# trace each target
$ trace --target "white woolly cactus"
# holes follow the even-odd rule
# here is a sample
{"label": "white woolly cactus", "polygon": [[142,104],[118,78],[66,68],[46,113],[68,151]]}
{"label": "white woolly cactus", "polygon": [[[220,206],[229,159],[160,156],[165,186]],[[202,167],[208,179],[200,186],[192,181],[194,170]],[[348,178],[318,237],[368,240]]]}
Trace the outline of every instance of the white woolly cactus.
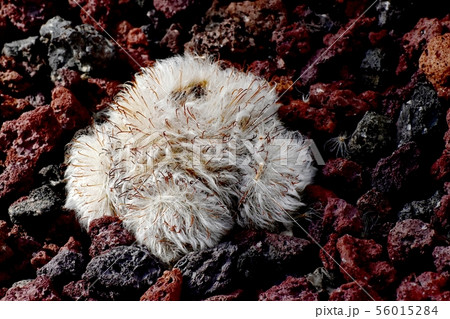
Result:
{"label": "white woolly cactus", "polygon": [[120,216],[126,228],[135,235],[138,242],[147,246],[151,252],[165,262],[171,263],[190,251],[214,246],[236,224],[245,227],[273,229],[281,223],[288,227],[293,223],[289,214],[296,212],[302,204],[299,194],[311,180],[315,170],[311,165],[312,160],[307,145],[299,134],[287,131],[277,117],[276,93],[265,80],[231,69],[224,69],[205,58],[187,55],[159,61],[151,68],[144,69],[118,96],[106,113],[107,121],[98,123],[76,136],[69,146],[67,154],[67,195],[66,208],[76,210],[82,224],[87,227],[92,220],[104,216]]}

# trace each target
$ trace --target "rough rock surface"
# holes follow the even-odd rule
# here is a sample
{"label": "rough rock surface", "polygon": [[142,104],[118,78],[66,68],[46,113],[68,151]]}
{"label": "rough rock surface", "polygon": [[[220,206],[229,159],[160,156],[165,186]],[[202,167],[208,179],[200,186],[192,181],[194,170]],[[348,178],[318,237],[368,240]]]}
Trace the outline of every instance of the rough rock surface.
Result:
{"label": "rough rock surface", "polygon": [[319,300],[318,295],[311,286],[305,277],[299,278],[289,277],[280,284],[271,288],[263,293],[259,294],[258,299],[261,301],[315,301]]}
{"label": "rough rock surface", "polygon": [[141,301],[175,301],[180,300],[181,291],[182,287],[182,274],[180,270],[174,267],[171,271],[164,271],[163,275],[157,280],[155,284],[150,287],[140,298]]}
{"label": "rough rock surface", "polygon": [[138,246],[119,246],[111,249],[105,253],[95,257],[87,264],[86,270],[82,276],[83,279],[90,284],[89,288],[92,295],[102,299],[111,300],[126,300],[138,298],[153,284],[154,284],[161,273],[161,267],[158,263],[145,248]]}

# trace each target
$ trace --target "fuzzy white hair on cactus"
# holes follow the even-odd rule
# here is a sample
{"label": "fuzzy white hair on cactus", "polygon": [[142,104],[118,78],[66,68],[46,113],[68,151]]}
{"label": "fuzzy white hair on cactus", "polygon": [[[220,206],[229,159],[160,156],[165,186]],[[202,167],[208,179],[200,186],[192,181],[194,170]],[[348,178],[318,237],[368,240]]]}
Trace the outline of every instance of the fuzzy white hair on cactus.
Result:
{"label": "fuzzy white hair on cactus", "polygon": [[126,85],[106,112],[106,120],[79,132],[68,146],[66,162],[67,197],[65,207],[76,211],[82,225],[88,227],[92,220],[105,216],[117,216],[122,219],[125,227],[134,234],[138,243],[147,246],[152,253],[166,263],[171,263],[190,251],[213,247],[236,225],[243,227],[272,230],[281,225],[292,227],[292,215],[303,205],[300,194],[311,181],[315,171],[307,145],[300,134],[286,130],[277,116],[277,96],[273,88],[263,79],[230,68],[223,69],[211,60],[196,56],[186,55],[163,60],[137,74],[134,81]]}

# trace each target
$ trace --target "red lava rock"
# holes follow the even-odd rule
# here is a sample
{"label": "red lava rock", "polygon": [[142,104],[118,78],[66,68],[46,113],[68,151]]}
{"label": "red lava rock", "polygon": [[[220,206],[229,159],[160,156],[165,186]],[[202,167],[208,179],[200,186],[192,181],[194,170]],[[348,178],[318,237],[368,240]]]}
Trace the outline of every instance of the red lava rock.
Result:
{"label": "red lava rock", "polygon": [[215,0],[206,14],[206,21],[201,26],[196,24],[192,30],[193,35],[191,40],[185,44],[185,51],[201,54],[205,53],[223,56],[233,54],[240,54],[254,52],[261,46],[267,45],[266,41],[269,40],[273,32],[286,24],[286,10],[281,0],[272,0],[270,1],[262,0],[225,3]]}
{"label": "red lava rock", "polygon": [[19,93],[23,92],[31,86],[31,84],[27,81],[25,81],[23,76],[16,71],[12,70],[8,70],[4,71],[0,71],[0,86],[13,93]]}
{"label": "red lava rock", "polygon": [[10,120],[16,117],[26,110],[30,109],[31,105],[26,99],[21,99],[15,98],[11,96],[0,93],[0,120],[5,121]]}
{"label": "red lava rock", "polygon": [[437,181],[443,181],[447,180],[450,176],[450,151],[448,150],[444,150],[443,154],[439,157],[437,161],[432,165],[430,173]]}
{"label": "red lava rock", "polygon": [[130,23],[126,21],[121,21],[116,27],[115,33],[116,40],[124,49],[119,51],[119,55],[121,59],[127,61],[129,65],[133,67],[137,72],[141,67],[150,66],[154,63],[150,59],[150,54],[148,48],[148,42],[147,38],[141,28],[134,28]]}
{"label": "red lava rock", "polygon": [[343,158],[335,158],[327,161],[326,165],[323,167],[322,172],[328,183],[332,184],[336,190],[340,190],[344,188],[346,193],[356,193],[363,187],[362,167],[357,163],[347,159]]}
{"label": "red lava rock", "polygon": [[113,80],[104,79],[96,78],[89,78],[88,81],[89,85],[90,85],[88,93],[90,101],[92,101],[92,104],[94,107],[93,111],[98,112],[104,109],[109,106],[109,105],[113,100],[116,95],[120,90],[121,83],[117,81]]}
{"label": "red lava rock", "polygon": [[349,20],[346,25],[341,27],[335,34],[327,34],[323,39],[324,47],[316,51],[316,52],[309,60],[301,72],[303,76],[301,82],[304,87],[312,84],[320,77],[321,70],[327,70],[326,65],[331,65],[334,60],[343,55],[350,53],[357,48],[361,47],[363,43],[367,41],[369,29],[375,22],[377,18],[361,17]]}
{"label": "red lava rock", "polygon": [[289,276],[281,284],[272,287],[266,291],[259,294],[258,299],[260,301],[318,301],[318,293],[311,286],[305,277],[297,278]]}
{"label": "red lava rock", "polygon": [[164,14],[167,19],[170,19],[178,13],[184,11],[185,11],[190,7],[194,5],[198,1],[194,0],[153,0],[153,4],[155,8],[156,9]]}
{"label": "red lava rock", "polygon": [[73,281],[64,286],[62,292],[61,296],[65,299],[69,300],[82,301],[95,301],[96,299],[89,295],[89,283],[84,280],[80,280],[78,281]]}
{"label": "red lava rock", "polygon": [[298,22],[293,24],[282,28],[273,32],[271,41],[276,44],[276,51],[279,56],[284,59],[287,58],[295,58],[302,55],[308,54],[311,48],[310,43],[309,33],[306,27]]}
{"label": "red lava rock", "polygon": [[42,24],[49,18],[54,15],[54,5],[53,1],[49,1],[43,2],[38,0],[16,1],[7,0],[2,2],[0,9],[0,21],[4,18],[8,25],[12,25],[16,29],[21,32],[26,33],[38,27]]}
{"label": "red lava rock", "polygon": [[373,300],[380,301],[383,299],[378,295],[378,293],[365,283],[350,282],[342,285],[336,289],[331,293],[329,297],[329,301],[369,301]]}
{"label": "red lava rock", "polygon": [[316,108],[312,107],[308,104],[300,100],[293,100],[287,105],[283,105],[279,108],[278,113],[281,119],[285,122],[292,125],[295,124],[301,126],[304,122],[312,124],[313,128],[317,130],[329,133],[333,133],[335,131],[337,123],[334,114],[328,110],[324,108]]}
{"label": "red lava rock", "polygon": [[244,291],[241,289],[237,289],[237,290],[229,294],[222,295],[218,295],[207,298],[205,301],[235,301],[242,300],[242,298]]}
{"label": "red lava rock", "polygon": [[382,29],[382,30],[375,32],[370,32],[369,35],[369,40],[372,46],[376,47],[380,45],[386,38],[388,36],[388,32],[386,29]]}
{"label": "red lava rock", "polygon": [[133,236],[122,226],[122,222],[119,218],[115,217],[106,216],[95,220],[90,223],[89,230],[88,232],[91,238],[91,245],[89,249],[89,253],[91,257],[97,256],[111,248],[123,245],[128,245],[132,244],[135,240]]}
{"label": "red lava rock", "polygon": [[434,260],[434,264],[436,268],[436,270],[440,273],[447,271],[450,271],[450,246],[436,246],[432,253]]}
{"label": "red lava rock", "polygon": [[328,270],[333,271],[337,269],[338,267],[338,252],[336,246],[339,235],[335,233],[332,233],[329,237],[328,241],[319,252],[322,263],[324,267]]}
{"label": "red lava rock", "polygon": [[446,183],[447,194],[442,197],[438,208],[436,209],[435,214],[437,220],[441,227],[447,227],[450,223],[450,183]]}
{"label": "red lava rock", "polygon": [[82,246],[80,242],[73,237],[71,236],[67,242],[63,247],[61,247],[60,251],[65,250],[69,250],[74,252],[81,253],[82,251]]}
{"label": "red lava rock", "polygon": [[417,67],[417,63],[420,55],[424,49],[426,44],[433,38],[442,34],[445,30],[445,29],[441,22],[436,18],[421,18],[412,30],[404,35],[401,41],[403,48],[403,53],[400,57],[399,63],[396,70],[396,74],[398,75],[407,71],[409,67],[413,68]]}
{"label": "red lava rock", "polygon": [[182,287],[182,273],[178,268],[174,268],[171,270],[164,271],[163,275],[159,278],[155,284],[153,285],[141,296],[140,301],[175,301],[180,300],[181,291]]}
{"label": "red lava rock", "polygon": [[358,233],[362,231],[362,225],[361,214],[357,208],[351,205],[342,199],[336,198],[330,198],[326,207],[323,218],[323,223],[324,229],[329,229],[334,232],[338,234],[353,233]]}
{"label": "red lava rock", "polygon": [[9,289],[1,300],[4,301],[57,301],[62,300],[58,294],[54,289],[50,280],[50,279],[45,276],[39,276],[23,286],[15,287]]}
{"label": "red lava rock", "polygon": [[183,43],[181,37],[182,26],[177,23],[173,23],[175,24],[171,24],[163,38],[161,39],[160,44],[161,47],[166,48],[172,53],[175,54],[181,53],[183,49]]}
{"label": "red lava rock", "polygon": [[49,262],[53,257],[54,256],[49,255],[47,251],[43,250],[41,250],[36,253],[33,256],[30,261],[32,267],[37,270]]}
{"label": "red lava rock", "polygon": [[66,130],[71,130],[78,129],[86,125],[89,121],[90,115],[86,108],[82,106],[78,100],[73,94],[70,90],[64,87],[56,87],[52,92],[52,99],[51,106],[56,117],[62,128]]}
{"label": "red lava rock", "polygon": [[310,184],[305,188],[304,192],[308,198],[309,199],[317,204],[316,206],[321,206],[322,210],[328,203],[329,198],[337,198],[337,195],[332,191],[325,188],[320,185]]}
{"label": "red lava rock", "polygon": [[[111,14],[114,8],[115,1],[109,0],[81,0],[77,1],[69,0],[69,3],[72,7],[77,8],[82,7],[80,11],[80,17],[83,23],[89,24],[95,27],[99,31],[103,31],[107,29]],[[95,20],[91,19],[92,16]]]}
{"label": "red lava rock", "polygon": [[397,290],[397,300],[408,301],[437,301],[450,300],[450,291],[448,291],[449,275],[448,273],[443,273],[425,272],[417,276],[412,274],[404,278]]}
{"label": "red lava rock", "polygon": [[388,244],[387,248],[390,260],[394,262],[405,262],[415,260],[419,258],[423,259],[429,253],[430,253],[433,246],[435,235],[435,231],[431,228],[429,224],[417,219],[405,219],[407,220],[400,221],[390,230],[388,238]]}
{"label": "red lava rock", "polygon": [[404,190],[408,188],[408,186],[414,185],[413,181],[419,169],[419,159],[421,154],[420,150],[414,142],[411,142],[403,145],[395,151],[389,157],[383,158],[377,163],[372,175],[372,186],[378,191],[384,193],[392,193]]}
{"label": "red lava rock", "polygon": [[427,78],[433,85],[437,92],[439,97],[450,98],[450,85],[449,81],[450,75],[450,33],[446,33],[446,34],[432,38],[428,43],[419,60],[420,69],[426,74]]}
{"label": "red lava rock", "polygon": [[274,75],[271,80],[270,82],[275,88],[278,95],[280,96],[285,93],[289,92],[293,90],[293,83],[292,79],[288,76],[282,76]]}
{"label": "red lava rock", "polygon": [[[329,109],[342,113],[346,116],[362,116],[368,111],[372,109],[372,106],[363,99],[364,95],[362,97],[357,95],[353,91],[346,89],[348,90],[338,90],[331,92],[324,106]],[[370,98],[373,99],[368,93],[364,93]]]}
{"label": "red lava rock", "polygon": [[248,66],[248,71],[260,77],[261,77],[265,78],[268,82],[273,77],[277,70],[277,65],[271,60],[257,60],[253,62]]}
{"label": "red lava rock", "polygon": [[308,100],[311,105],[318,106],[326,105],[332,92],[340,90],[346,90],[351,88],[352,83],[348,81],[344,81],[337,81],[330,83],[316,83],[311,85],[309,89],[309,96]]}
{"label": "red lava rock", "polygon": [[[14,253],[12,249],[10,248],[6,242],[7,237],[8,239],[9,228],[7,225],[6,221],[0,220],[0,264],[4,263],[6,261],[12,257]],[[1,280],[1,274],[0,276],[0,282]]]}
{"label": "red lava rock", "polygon": [[355,238],[349,235],[345,235],[338,239],[336,246],[340,255],[341,265],[340,269],[345,279],[350,281],[355,279],[359,282],[366,282],[372,287],[379,289],[385,289],[391,285],[396,279],[396,270],[385,261],[380,261],[383,251],[382,246],[378,244],[373,240],[361,239]]}
{"label": "red lava rock", "polygon": [[56,78],[55,83],[56,87],[64,87],[68,89],[70,89],[75,86],[79,85],[81,82],[81,76],[79,72],[78,71],[66,68],[61,68],[56,70]]}
{"label": "red lava rock", "polygon": [[0,199],[5,199],[13,195],[17,197],[21,194],[29,190],[32,185],[33,177],[33,171],[40,157],[54,148],[61,134],[62,130],[50,106],[43,106],[22,114],[18,119],[4,122],[0,132],[0,147],[6,156],[5,160],[1,165],[4,169],[0,176]]}
{"label": "red lava rock", "polygon": [[371,189],[359,198],[357,202],[357,208],[362,212],[375,212],[379,215],[383,216],[387,216],[392,211],[392,207],[388,198],[384,194],[379,192],[375,189]]}

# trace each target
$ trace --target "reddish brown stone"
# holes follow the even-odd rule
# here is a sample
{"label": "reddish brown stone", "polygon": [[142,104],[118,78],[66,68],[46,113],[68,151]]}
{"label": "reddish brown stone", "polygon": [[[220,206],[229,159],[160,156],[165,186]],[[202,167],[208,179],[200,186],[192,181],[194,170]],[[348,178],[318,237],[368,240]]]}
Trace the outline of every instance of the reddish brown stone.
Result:
{"label": "reddish brown stone", "polygon": [[337,269],[339,265],[337,264],[339,261],[338,252],[336,246],[339,235],[335,233],[334,233],[329,236],[329,237],[328,241],[319,252],[322,263],[324,267],[328,270],[333,271]]}
{"label": "reddish brown stone", "polygon": [[272,287],[266,291],[259,294],[258,300],[263,301],[318,301],[318,293],[311,286],[305,277],[297,278],[289,276],[281,284]]}
{"label": "reddish brown stone", "polygon": [[450,223],[450,183],[446,183],[447,194],[442,197],[438,208],[436,209],[435,214],[437,221],[440,225],[442,227],[447,227]]}
{"label": "reddish brown stone", "polygon": [[436,268],[436,270],[440,273],[447,271],[447,272],[450,271],[450,246],[437,246],[433,251],[434,264]]}
{"label": "reddish brown stone", "polygon": [[111,248],[123,245],[128,245],[132,244],[135,240],[133,236],[123,227],[122,222],[119,218],[115,217],[106,216],[95,220],[90,223],[89,230],[88,232],[91,238],[91,245],[89,249],[89,253],[92,258],[110,249]]}
{"label": "reddish brown stone", "polygon": [[435,231],[431,228],[429,224],[417,219],[405,219],[407,220],[400,221],[390,230],[388,238],[388,244],[387,248],[390,260],[394,262],[402,262],[402,263],[420,258],[425,259],[431,251],[435,237]]}
{"label": "reddish brown stone", "polygon": [[350,282],[345,284],[344,284],[339,287],[332,292],[329,297],[329,301],[370,301],[374,300],[379,301],[383,299],[369,286],[367,284],[354,282]]}
{"label": "reddish brown stone", "polygon": [[379,289],[385,289],[391,285],[396,279],[396,270],[385,261],[380,261],[382,258],[382,246],[378,244],[373,240],[360,239],[347,235],[343,235],[337,242],[336,246],[339,253],[340,254],[341,266],[340,270],[346,280],[358,280],[358,282],[366,282],[373,287]]}
{"label": "reddish brown stone", "polygon": [[285,122],[292,125],[297,125],[301,126],[305,122],[308,124],[312,125],[314,129],[325,132],[329,133],[333,133],[335,131],[337,123],[334,114],[328,110],[324,108],[317,108],[309,106],[309,104],[304,102],[300,100],[293,100],[287,105],[283,105],[279,108],[278,113],[281,119]]}
{"label": "reddish brown stone", "polygon": [[163,13],[167,19],[170,19],[178,13],[186,10],[197,2],[196,0],[153,0],[153,3],[155,8]]}
{"label": "reddish brown stone", "polygon": [[0,199],[5,199],[13,195],[17,197],[22,193],[29,190],[32,185],[34,169],[40,157],[54,148],[62,132],[61,128],[50,106],[43,106],[22,114],[18,119],[3,123],[0,132],[0,149],[3,151],[6,158],[4,162],[0,164],[4,170],[0,175]]}
{"label": "reddish brown stone", "polygon": [[91,104],[94,112],[98,112],[108,107],[113,100],[116,95],[120,90],[121,83],[117,81],[113,80],[96,78],[89,78],[88,80],[89,86],[90,84],[88,95],[89,93],[89,100],[92,101]]}
{"label": "reddish brown stone", "polygon": [[0,87],[4,88],[8,91],[15,93],[19,93],[24,91],[30,87],[32,85],[27,81],[25,81],[23,76],[17,72],[13,70],[8,70],[0,72]]}
{"label": "reddish brown stone", "polygon": [[14,253],[12,249],[7,245],[6,240],[8,238],[9,228],[7,225],[6,221],[0,220],[0,264],[4,263],[6,261],[13,256]]}
{"label": "reddish brown stone", "polygon": [[362,168],[359,164],[350,160],[343,158],[335,158],[327,161],[326,165],[323,167],[322,172],[328,183],[332,184],[335,188],[340,190],[345,189],[345,193],[355,193],[359,191],[363,185]]}
{"label": "reddish brown stone", "polygon": [[357,204],[358,209],[362,212],[376,212],[377,215],[386,216],[392,211],[392,207],[388,198],[384,194],[379,192],[375,189],[371,189],[363,195],[358,199]]}
{"label": "reddish brown stone", "polygon": [[47,251],[43,250],[41,250],[34,254],[30,261],[32,267],[37,270],[38,269],[42,267],[50,261],[53,257],[54,256],[50,256]]}
{"label": "reddish brown stone", "polygon": [[386,158],[382,158],[377,164],[372,175],[372,184],[377,191],[384,193],[392,193],[402,191],[404,191],[413,185],[414,180],[417,176],[419,169],[419,161],[421,153],[420,150],[414,142],[410,142],[410,143],[403,145]]}
{"label": "reddish brown stone", "polygon": [[420,55],[424,49],[428,41],[437,36],[442,34],[444,29],[440,21],[436,18],[421,18],[412,30],[404,35],[401,41],[403,48],[403,54],[400,56],[400,60],[396,70],[397,75],[407,71],[408,68],[415,69]]}
{"label": "reddish brown stone", "polygon": [[66,68],[61,68],[56,70],[56,78],[55,85],[58,87],[64,87],[68,89],[72,89],[71,88],[80,84],[82,80],[81,81],[81,76],[79,72],[75,70]]}
{"label": "reddish brown stone", "polygon": [[[77,1],[69,0],[69,3],[72,7],[80,9],[80,17],[83,23],[89,24],[95,27],[97,30],[101,32],[107,29],[111,14],[114,8],[115,1],[109,0],[79,0]],[[78,7],[81,6],[81,8]]]}
{"label": "reddish brown stone", "polygon": [[206,299],[204,300],[207,301],[235,301],[242,300],[242,298],[244,291],[241,289],[237,289],[237,290],[229,294],[219,295],[213,296]]}
{"label": "reddish brown stone", "polygon": [[271,41],[275,43],[276,47],[276,51],[278,55],[282,58],[295,58],[309,53],[310,49],[310,41],[308,29],[303,25],[299,23],[295,23],[280,29],[273,32]]}
{"label": "reddish brown stone", "polygon": [[53,1],[48,1],[44,2],[37,0],[28,0],[26,1],[2,1],[0,8],[0,21],[7,21],[6,25],[12,25],[18,31],[25,33],[37,28],[45,22],[49,18],[55,14]]}
{"label": "reddish brown stone", "polygon": [[83,301],[95,301],[96,299],[91,296],[90,297],[89,288],[89,283],[83,280],[78,280],[80,281],[73,281],[64,286],[62,292],[62,296],[63,298],[68,300]]}
{"label": "reddish brown stone", "polygon": [[5,295],[1,300],[4,301],[57,301],[62,300],[58,294],[54,289],[50,280],[50,279],[45,276],[39,276],[32,281],[22,286],[11,288],[7,291]]}
{"label": "reddish brown stone", "polygon": [[277,65],[271,60],[257,60],[253,62],[248,66],[248,71],[260,77],[262,77],[269,81],[277,71]]}
{"label": "reddish brown stone", "polygon": [[437,301],[450,300],[450,291],[448,291],[449,275],[448,273],[444,273],[440,274],[432,272],[425,272],[417,276],[412,274],[404,278],[397,290],[397,300],[408,301]]}
{"label": "reddish brown stone", "polygon": [[175,301],[180,300],[181,291],[182,287],[182,274],[180,270],[174,267],[171,271],[164,271],[163,275],[158,279],[156,283],[149,288],[140,298],[141,301]]}
{"label": "reddish brown stone", "polygon": [[450,75],[450,32],[441,36],[440,35],[433,38],[429,41],[419,60],[420,69],[426,74],[428,80],[432,83],[438,94],[438,96],[445,98],[450,98],[450,85],[449,81]]}
{"label": "reddish brown stone", "polygon": [[172,53],[174,54],[181,53],[183,49],[183,44],[181,35],[182,27],[179,23],[175,23],[171,25],[170,26],[163,38],[162,38],[160,42],[160,46],[166,48]]}
{"label": "reddish brown stone", "polygon": [[362,231],[362,225],[361,214],[357,208],[351,205],[342,199],[336,198],[330,198],[324,212],[323,221],[323,225],[325,230],[327,229],[340,235],[347,233],[358,233]]}
{"label": "reddish brown stone", "polygon": [[430,173],[437,181],[443,181],[447,180],[450,176],[450,150],[445,149],[443,153],[433,165],[432,165]]}
{"label": "reddish brown stone", "polygon": [[23,112],[31,107],[30,103],[25,99],[18,99],[11,96],[0,93],[0,119],[4,121],[10,120],[21,114]]}
{"label": "reddish brown stone", "polygon": [[319,204],[323,207],[324,207],[328,204],[328,200],[331,198],[337,198],[337,195],[332,191],[325,188],[320,185],[311,184],[306,187],[304,193],[305,191],[306,196],[313,202],[315,202]]}
{"label": "reddish brown stone", "polygon": [[66,130],[71,130],[78,129],[86,125],[90,119],[90,115],[86,108],[82,106],[78,100],[73,94],[70,90],[64,87],[56,87],[52,92],[52,99],[51,106],[56,117],[62,128]]}
{"label": "reddish brown stone", "polygon": [[61,247],[60,251],[65,250],[69,250],[74,252],[81,253],[82,251],[82,246],[80,242],[73,237],[71,236],[67,242],[63,247]]}

